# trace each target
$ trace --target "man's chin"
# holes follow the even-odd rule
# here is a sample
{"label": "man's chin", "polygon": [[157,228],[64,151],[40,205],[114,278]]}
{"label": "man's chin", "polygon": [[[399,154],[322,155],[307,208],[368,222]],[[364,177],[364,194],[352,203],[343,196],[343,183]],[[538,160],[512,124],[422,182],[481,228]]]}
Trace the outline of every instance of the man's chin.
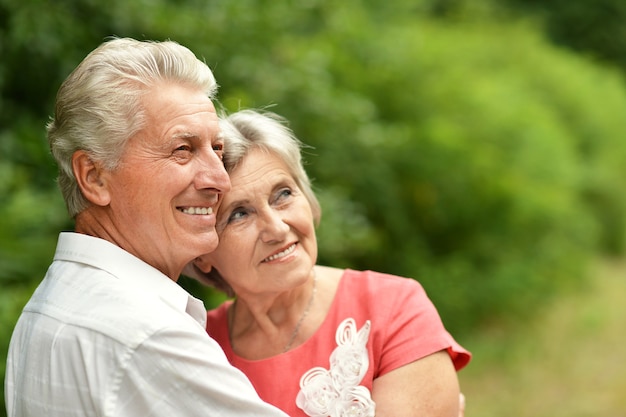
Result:
{"label": "man's chin", "polygon": [[212,232],[203,234],[200,238],[199,243],[201,247],[202,253],[198,256],[213,252],[217,248],[219,241],[217,234],[215,230]]}

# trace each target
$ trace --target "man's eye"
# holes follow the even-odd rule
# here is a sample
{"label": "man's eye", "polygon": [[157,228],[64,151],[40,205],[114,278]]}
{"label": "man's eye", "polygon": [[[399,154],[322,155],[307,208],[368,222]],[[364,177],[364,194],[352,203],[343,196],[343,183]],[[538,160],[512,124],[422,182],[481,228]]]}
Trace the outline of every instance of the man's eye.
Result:
{"label": "man's eye", "polygon": [[175,152],[186,151],[191,151],[191,147],[188,145],[181,145],[174,149]]}
{"label": "man's eye", "polygon": [[223,160],[224,154],[224,148],[223,144],[216,144],[212,146],[213,150],[219,158],[221,160]]}

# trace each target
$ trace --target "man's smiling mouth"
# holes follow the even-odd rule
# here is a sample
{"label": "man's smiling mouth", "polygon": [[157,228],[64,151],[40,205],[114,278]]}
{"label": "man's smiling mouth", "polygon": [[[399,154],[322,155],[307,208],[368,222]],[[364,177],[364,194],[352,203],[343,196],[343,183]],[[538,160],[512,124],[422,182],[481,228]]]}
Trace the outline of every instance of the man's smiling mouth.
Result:
{"label": "man's smiling mouth", "polygon": [[179,208],[180,211],[186,214],[199,215],[208,215],[213,214],[213,208],[211,207],[185,207],[183,208]]}

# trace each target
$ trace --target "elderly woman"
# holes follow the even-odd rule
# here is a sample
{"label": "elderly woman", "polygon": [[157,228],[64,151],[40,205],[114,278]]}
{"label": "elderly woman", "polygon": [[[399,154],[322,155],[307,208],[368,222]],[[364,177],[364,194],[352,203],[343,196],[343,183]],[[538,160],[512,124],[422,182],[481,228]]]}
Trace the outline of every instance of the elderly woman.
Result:
{"label": "elderly woman", "polygon": [[221,127],[225,143],[224,161],[231,180],[231,191],[225,195],[218,211],[217,226],[219,245],[215,251],[196,259],[193,272],[236,298],[208,312],[207,331],[223,348],[230,362],[246,374],[264,400],[277,406],[291,416],[444,416],[457,417],[461,412],[459,386],[456,372],[468,363],[470,356],[446,331],[436,310],[419,283],[414,280],[370,271],[345,270],[316,265],[317,249],[315,229],[321,210],[301,161],[301,143],[276,114],[244,110],[221,120]]}

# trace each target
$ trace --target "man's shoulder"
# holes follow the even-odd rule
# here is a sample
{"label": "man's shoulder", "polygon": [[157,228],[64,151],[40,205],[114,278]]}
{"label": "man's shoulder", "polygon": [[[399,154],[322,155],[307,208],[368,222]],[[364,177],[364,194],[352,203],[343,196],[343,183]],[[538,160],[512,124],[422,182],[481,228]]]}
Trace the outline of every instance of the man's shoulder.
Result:
{"label": "man's shoulder", "polygon": [[132,345],[141,343],[146,338],[164,328],[171,327],[183,327],[189,321],[184,312],[176,308],[153,292],[130,285],[122,279],[100,269],[80,266],[70,263],[57,261],[52,264],[46,276],[24,309],[24,316],[33,318],[46,316],[49,326],[56,326],[66,332],[86,335],[90,333],[115,340],[119,343]]}

